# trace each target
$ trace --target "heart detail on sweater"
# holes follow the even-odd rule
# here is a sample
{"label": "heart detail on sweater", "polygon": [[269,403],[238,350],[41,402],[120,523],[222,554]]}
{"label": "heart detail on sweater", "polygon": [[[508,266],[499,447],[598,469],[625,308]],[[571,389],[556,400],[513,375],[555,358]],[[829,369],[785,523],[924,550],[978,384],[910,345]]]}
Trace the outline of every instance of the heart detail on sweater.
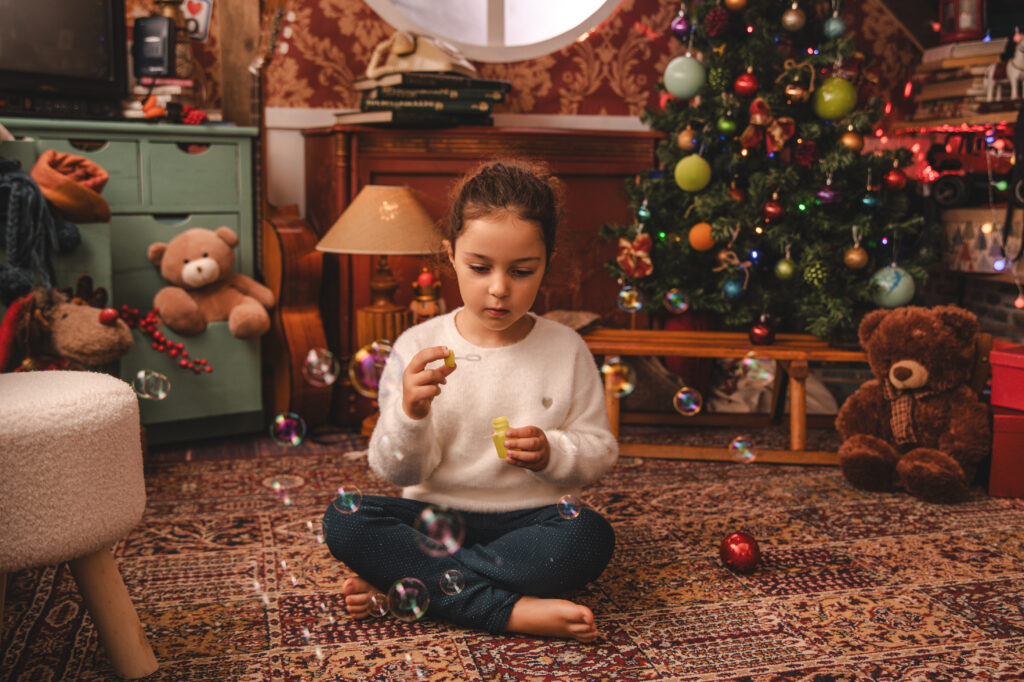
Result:
{"label": "heart detail on sweater", "polygon": [[545,408],[549,408],[552,404],[552,399],[549,397],[543,397],[541,402],[544,407]]}

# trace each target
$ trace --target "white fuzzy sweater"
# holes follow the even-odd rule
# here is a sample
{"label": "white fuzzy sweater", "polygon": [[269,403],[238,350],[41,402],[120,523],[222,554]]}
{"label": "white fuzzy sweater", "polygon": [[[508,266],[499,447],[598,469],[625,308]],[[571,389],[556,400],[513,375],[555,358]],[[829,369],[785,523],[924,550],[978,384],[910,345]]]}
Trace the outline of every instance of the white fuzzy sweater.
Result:
{"label": "white fuzzy sweater", "polygon": [[[461,337],[454,324],[456,310],[410,328],[397,339],[381,380],[380,417],[369,444],[369,464],[378,475],[403,488],[403,497],[468,511],[500,512],[556,503],[562,495],[574,493],[609,470],[617,460],[617,444],[609,429],[601,378],[592,355],[579,335],[567,326],[535,316],[535,326],[525,338],[510,346],[487,348],[475,346]],[[444,345],[455,351],[457,367],[432,403],[429,416],[415,421],[403,412],[401,375],[413,355],[425,347]],[[539,473],[515,466],[498,457],[492,440],[493,418],[507,416],[511,428],[534,425],[544,430],[552,451],[548,466]],[[464,359],[476,355],[480,360]]]}

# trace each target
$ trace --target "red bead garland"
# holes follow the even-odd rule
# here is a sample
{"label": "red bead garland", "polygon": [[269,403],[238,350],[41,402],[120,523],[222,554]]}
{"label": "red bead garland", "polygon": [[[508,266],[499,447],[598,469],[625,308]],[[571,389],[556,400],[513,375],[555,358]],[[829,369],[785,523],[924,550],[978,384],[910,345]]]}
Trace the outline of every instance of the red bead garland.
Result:
{"label": "red bead garland", "polygon": [[157,316],[158,310],[154,309],[141,318],[138,310],[122,304],[120,311],[120,316],[130,328],[138,328],[140,332],[153,339],[152,348],[159,352],[165,352],[172,358],[180,358],[177,363],[180,368],[193,370],[196,374],[210,373],[214,370],[205,358],[191,359],[183,342],[175,342],[169,339],[157,328],[158,320]]}

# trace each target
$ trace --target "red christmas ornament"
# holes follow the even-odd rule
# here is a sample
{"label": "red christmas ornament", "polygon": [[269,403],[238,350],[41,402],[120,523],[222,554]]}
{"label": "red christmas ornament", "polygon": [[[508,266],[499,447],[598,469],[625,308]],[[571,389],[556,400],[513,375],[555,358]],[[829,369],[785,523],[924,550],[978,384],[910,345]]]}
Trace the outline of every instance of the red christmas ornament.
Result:
{"label": "red christmas ornament", "polygon": [[734,91],[738,96],[745,97],[753,96],[757,92],[759,85],[757,78],[751,73],[747,72],[737,77],[734,83]]}
{"label": "red christmas ornament", "polygon": [[806,167],[809,167],[814,164],[818,157],[818,150],[817,145],[814,141],[806,140],[797,145],[794,152],[794,158],[797,163]]}
{"label": "red christmas ornament", "polygon": [[677,98],[667,92],[663,92],[660,96],[659,101],[659,105],[662,110],[666,109],[670,102],[677,100]]}
{"label": "red christmas ornament", "polygon": [[885,188],[891,191],[898,191],[903,189],[907,183],[907,176],[900,170],[896,168],[893,168],[884,175],[883,180]]}
{"label": "red christmas ornament", "polygon": [[775,329],[768,318],[762,317],[761,320],[753,325],[748,332],[748,336],[751,342],[755,345],[770,345],[774,342],[775,336]]}
{"label": "red christmas ornament", "polygon": [[741,573],[748,573],[754,570],[760,559],[760,551],[756,540],[749,534],[742,532],[734,532],[725,537],[722,541],[719,550],[720,559],[725,566],[733,571]]}
{"label": "red christmas ornament", "polygon": [[737,202],[742,203],[746,201],[747,197],[747,193],[743,189],[739,188],[733,183],[728,191],[729,196]]}
{"label": "red christmas ornament", "polygon": [[773,198],[774,199],[765,203],[763,207],[763,217],[767,220],[776,220],[782,218],[786,212],[784,206]]}
{"label": "red christmas ornament", "polygon": [[705,27],[709,36],[714,38],[722,34],[727,28],[729,21],[729,15],[728,11],[720,7],[715,7],[708,12],[704,19]]}

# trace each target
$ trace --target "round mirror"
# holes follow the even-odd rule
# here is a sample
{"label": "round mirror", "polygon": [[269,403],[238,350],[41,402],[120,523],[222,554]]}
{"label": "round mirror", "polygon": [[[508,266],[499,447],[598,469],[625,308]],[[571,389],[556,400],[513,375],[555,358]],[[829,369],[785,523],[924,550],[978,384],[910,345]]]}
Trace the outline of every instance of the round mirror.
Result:
{"label": "round mirror", "polygon": [[542,56],[556,51],[585,36],[609,16],[619,4],[621,0],[574,0],[570,2],[552,2],[548,0],[447,0],[443,2],[424,2],[420,0],[366,0],[367,4],[385,21],[397,29],[439,37],[457,46],[469,60],[484,62],[513,62]]}

